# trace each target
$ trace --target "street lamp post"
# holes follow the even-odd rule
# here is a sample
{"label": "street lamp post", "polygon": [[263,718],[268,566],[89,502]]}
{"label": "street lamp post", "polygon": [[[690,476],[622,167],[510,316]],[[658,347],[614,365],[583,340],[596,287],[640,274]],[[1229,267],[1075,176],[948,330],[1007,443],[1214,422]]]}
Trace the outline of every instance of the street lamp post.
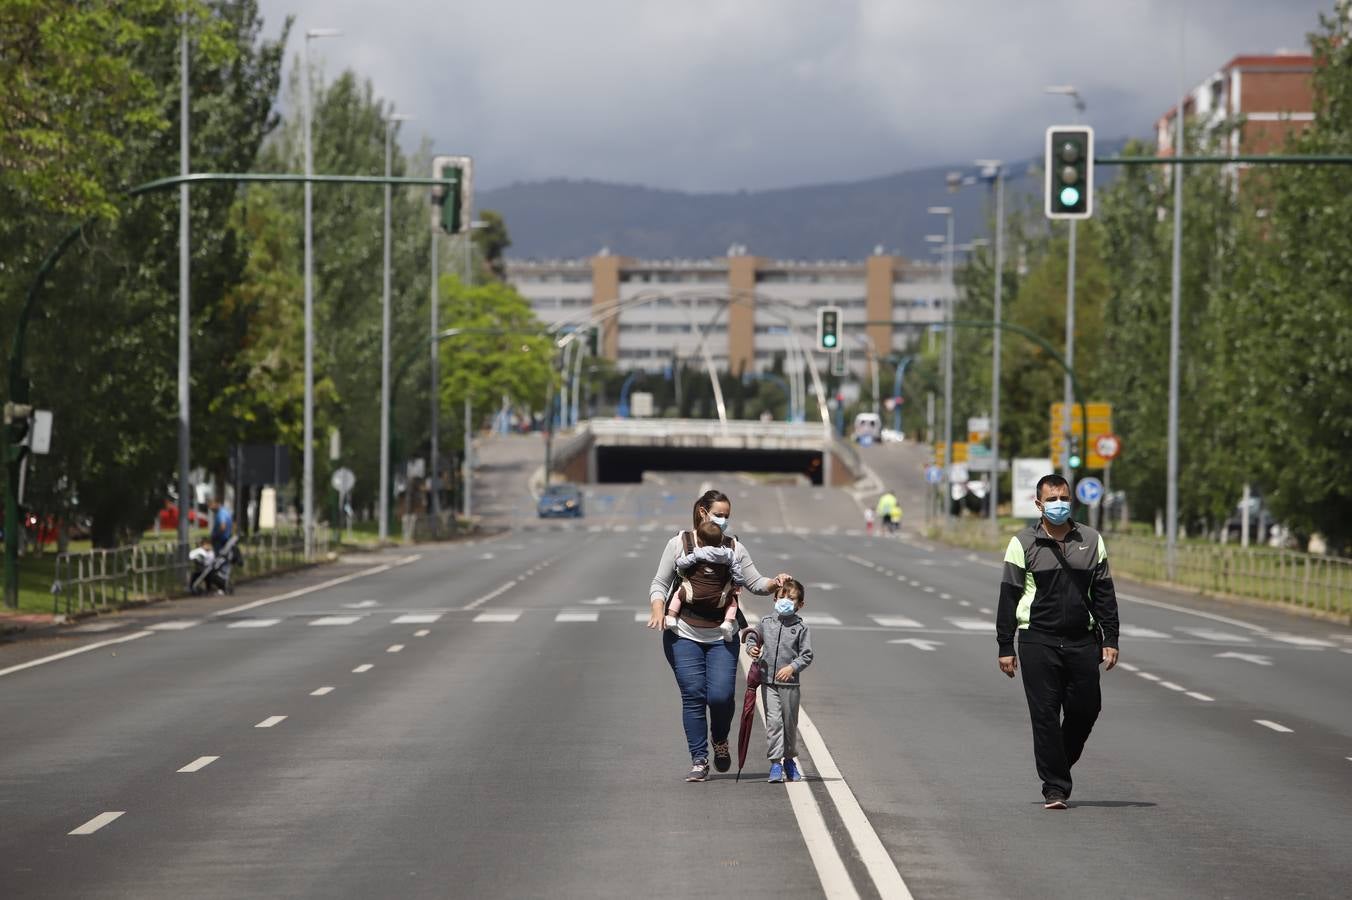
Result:
{"label": "street lamp post", "polygon": [[[1075,303],[1077,221],[1072,218],[1068,224],[1067,301],[1065,336],[1065,355],[1068,368],[1074,366]],[[1063,457],[1061,463],[1061,473],[1068,481],[1072,479],[1073,473],[1070,466],[1071,414],[1073,403],[1072,386],[1068,374],[1063,380]],[[1076,122],[1080,121],[1086,109],[1086,104],[1076,88],[1071,85],[1053,85],[1045,88],[1044,93],[1068,96],[1072,101],[1076,114]],[[1086,443],[1089,439],[1089,434],[1081,437]]]}
{"label": "street lamp post", "polygon": [[302,489],[304,549],[307,561],[313,554],[314,532],[313,497],[314,463],[313,436],[313,292],[312,203],[312,185],[308,178],[313,175],[311,88],[310,72],[308,63],[310,39],[339,36],[341,31],[330,28],[307,29],[302,47],[302,80],[304,158],[306,181],[304,187],[304,403],[303,426],[303,484]]}
{"label": "street lamp post", "polygon": [[[998,160],[978,160],[976,164],[982,167],[982,176],[993,181],[996,198],[996,221],[993,300],[993,321],[1000,323],[1002,316],[1003,254],[1004,246],[1004,173],[1002,162]],[[989,513],[992,526],[998,525],[999,472],[1000,396],[1002,328],[996,327],[993,337],[991,440],[991,485]]]}
{"label": "street lamp post", "polygon": [[[944,338],[944,458],[942,462],[946,477],[951,480],[951,467],[953,454],[952,439],[952,388],[953,366],[953,329],[946,326]],[[945,278],[948,294],[945,304],[946,319],[953,319],[954,272],[953,267],[954,222],[953,208],[948,206],[934,206],[927,209],[928,214],[945,216],[946,222],[945,261]],[[944,518],[952,517],[951,488],[944,491]]]}
{"label": "street lamp post", "polygon": [[[189,187],[186,182],[180,185],[180,206],[178,376],[179,421],[178,426],[178,512],[177,539],[181,553],[186,553],[189,542],[190,512],[190,358],[190,230]],[[180,174],[186,176],[189,172],[189,142],[190,128],[189,105],[189,44],[186,17],[180,35],[181,84],[180,89]]]}
{"label": "street lamp post", "polygon": [[[381,542],[388,540],[390,450],[390,425],[389,416],[390,394],[391,292],[391,201],[392,187],[388,182],[384,189],[383,279],[382,314],[380,431],[379,514],[378,536]],[[386,118],[385,139],[385,174],[388,179],[392,174],[392,144],[395,123],[413,119],[411,115],[392,113]]]}

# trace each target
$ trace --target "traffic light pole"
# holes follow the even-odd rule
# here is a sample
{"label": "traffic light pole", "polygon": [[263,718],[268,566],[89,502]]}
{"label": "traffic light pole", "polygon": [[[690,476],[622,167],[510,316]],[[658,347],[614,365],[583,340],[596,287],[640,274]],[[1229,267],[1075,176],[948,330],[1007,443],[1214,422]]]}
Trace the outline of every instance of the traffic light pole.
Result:
{"label": "traffic light pole", "polygon": [[[1061,463],[1061,474],[1069,482],[1073,475],[1070,463],[1072,386],[1070,374],[1074,361],[1075,313],[1076,249],[1077,221],[1073,219],[1068,222],[1069,228],[1067,268],[1067,296],[1065,338],[1065,356],[1066,374],[1063,387],[1063,453]],[[1088,436],[1087,430],[1085,436],[1086,440]]]}

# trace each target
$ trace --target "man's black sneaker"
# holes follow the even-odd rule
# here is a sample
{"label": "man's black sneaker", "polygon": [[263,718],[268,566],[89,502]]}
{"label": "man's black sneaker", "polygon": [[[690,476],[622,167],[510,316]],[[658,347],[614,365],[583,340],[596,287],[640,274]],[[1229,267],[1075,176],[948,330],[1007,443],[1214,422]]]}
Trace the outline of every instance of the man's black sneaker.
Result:
{"label": "man's black sneaker", "polygon": [[1044,809],[1049,810],[1063,810],[1068,809],[1068,802],[1065,797],[1056,793],[1045,796]]}
{"label": "man's black sneaker", "polygon": [[729,771],[732,762],[729,745],[729,741],[715,741],[712,745],[714,753],[713,763],[716,770],[721,773]]}
{"label": "man's black sneaker", "polygon": [[690,772],[685,779],[688,782],[702,782],[707,780],[709,773],[709,765],[707,760],[703,758],[694,759]]}

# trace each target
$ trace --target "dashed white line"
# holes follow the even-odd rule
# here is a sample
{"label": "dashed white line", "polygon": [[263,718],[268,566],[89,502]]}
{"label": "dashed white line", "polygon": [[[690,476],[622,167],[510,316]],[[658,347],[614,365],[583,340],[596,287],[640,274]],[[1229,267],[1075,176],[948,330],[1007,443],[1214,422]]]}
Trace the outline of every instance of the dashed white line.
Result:
{"label": "dashed white line", "polygon": [[202,620],[175,620],[147,626],[147,630],[158,631],[179,631],[188,629],[200,624]]}
{"label": "dashed white line", "polygon": [[1144,671],[1135,673],[1140,677],[1148,681],[1157,682],[1161,680],[1160,677],[1148,672],[1142,672]]}
{"label": "dashed white line", "polygon": [[201,756],[192,762],[177,770],[178,773],[193,773],[199,771],[219,759],[219,756]]}
{"label": "dashed white line", "polygon": [[1259,719],[1253,721],[1257,724],[1279,733],[1293,733],[1293,730],[1279,723],[1268,720]]}
{"label": "dashed white line", "polygon": [[1139,671],[1138,667],[1132,664],[1123,662],[1119,662],[1116,667],[1128,672],[1135,673]]}
{"label": "dashed white line", "polygon": [[262,628],[271,627],[281,623],[282,619],[278,618],[262,618],[258,619],[247,619],[237,622],[230,623],[226,627],[231,629],[246,628]]}
{"label": "dashed white line", "polygon": [[1185,687],[1169,681],[1160,681],[1159,685],[1173,691],[1180,692],[1187,692]]}
{"label": "dashed white line", "polygon": [[308,623],[309,626],[343,626],[353,624],[361,620],[362,616],[356,615],[350,616],[326,616],[315,619]]}
{"label": "dashed white line", "polygon": [[477,623],[515,623],[521,616],[521,611],[503,611],[501,612],[484,612],[480,613],[473,618],[472,622]]}
{"label": "dashed white line", "polygon": [[1190,691],[1186,693],[1186,696],[1204,702],[1214,702],[1214,698],[1202,693]]}
{"label": "dashed white line", "polygon": [[423,637],[428,636],[431,632],[427,629],[420,629],[414,633],[414,637]]}
{"label": "dashed white line", "polygon": [[373,664],[363,664],[354,668],[351,672],[358,674],[365,673],[373,668]]}
{"label": "dashed white line", "polygon": [[556,615],[554,621],[562,623],[577,622],[597,622],[599,617],[599,613],[595,611],[562,611]]}
{"label": "dashed white line", "polygon": [[322,686],[311,692],[310,691],[310,696],[323,696],[332,692],[335,688],[332,686]]}
{"label": "dashed white line", "polygon": [[397,653],[403,650],[405,645],[401,644],[394,644],[386,648],[386,653]]}
{"label": "dashed white line", "polygon": [[500,586],[491,592],[473,601],[465,606],[465,610],[473,610],[510,589],[518,583],[516,578]]}
{"label": "dashed white line", "polygon": [[947,593],[940,593],[939,595],[940,599],[945,600],[952,600],[952,595]]}
{"label": "dashed white line", "polygon": [[100,814],[68,833],[70,835],[89,835],[94,833],[124,815],[126,811],[108,811]]}
{"label": "dashed white line", "polygon": [[253,727],[257,728],[271,728],[288,718],[284,715],[275,715],[267,718],[258,723]]}
{"label": "dashed white line", "polygon": [[870,616],[879,626],[893,628],[924,628],[923,624],[913,619],[903,616],[872,615]]}
{"label": "dashed white line", "polygon": [[154,632],[146,630],[121,637],[94,643],[16,665],[0,670],[0,676],[4,676],[30,668],[106,647],[146,637],[152,636]]}
{"label": "dashed white line", "polygon": [[231,615],[265,605],[301,596],[354,580],[387,571],[414,562],[421,558],[421,554],[414,554],[394,561],[371,568],[282,594],[254,601],[213,613],[210,618],[218,618]]}
{"label": "dashed white line", "polygon": [[430,624],[438,622],[443,615],[439,613],[433,614],[407,614],[396,617],[391,624]]}

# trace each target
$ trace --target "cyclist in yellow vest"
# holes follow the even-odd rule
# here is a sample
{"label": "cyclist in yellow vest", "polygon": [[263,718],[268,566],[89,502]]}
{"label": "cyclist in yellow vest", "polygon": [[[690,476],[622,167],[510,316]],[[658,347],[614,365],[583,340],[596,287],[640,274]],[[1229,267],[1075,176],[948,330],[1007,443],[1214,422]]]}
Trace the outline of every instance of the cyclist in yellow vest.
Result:
{"label": "cyclist in yellow vest", "polygon": [[896,497],[892,492],[887,491],[880,497],[876,507],[876,515],[881,525],[890,532],[895,532],[899,526],[901,514],[901,510]]}

